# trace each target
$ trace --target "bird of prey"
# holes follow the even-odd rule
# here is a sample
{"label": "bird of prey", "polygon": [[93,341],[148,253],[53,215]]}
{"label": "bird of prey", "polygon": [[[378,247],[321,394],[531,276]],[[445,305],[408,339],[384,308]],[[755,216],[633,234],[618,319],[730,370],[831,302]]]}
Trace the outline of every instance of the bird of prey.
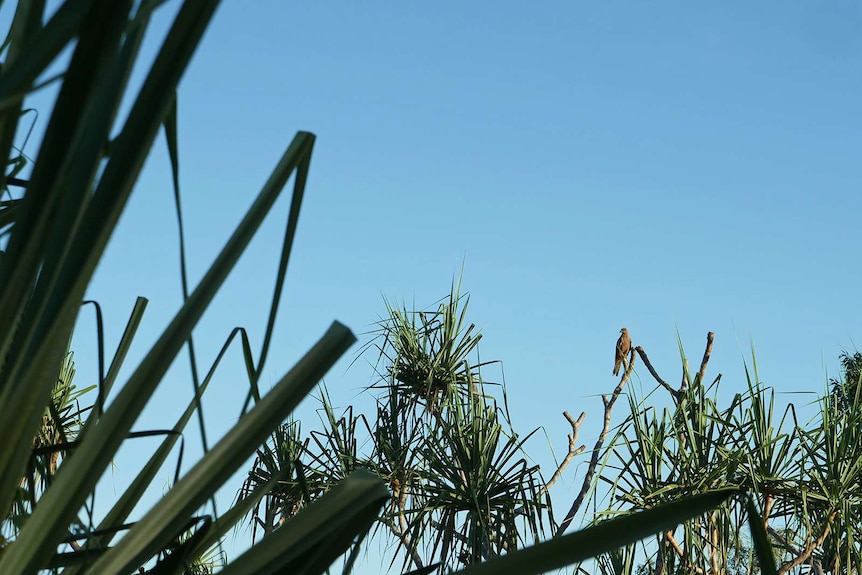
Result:
{"label": "bird of prey", "polygon": [[615,362],[613,371],[613,375],[617,376],[620,368],[623,364],[624,360],[629,353],[631,348],[631,340],[628,334],[627,328],[622,328],[620,331],[621,334],[616,344],[615,357]]}

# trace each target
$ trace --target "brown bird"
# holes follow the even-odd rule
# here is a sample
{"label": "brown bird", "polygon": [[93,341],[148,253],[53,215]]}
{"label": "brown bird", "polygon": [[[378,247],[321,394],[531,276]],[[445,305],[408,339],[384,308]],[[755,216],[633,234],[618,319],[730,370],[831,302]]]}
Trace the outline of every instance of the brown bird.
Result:
{"label": "brown bird", "polygon": [[616,344],[615,357],[615,362],[613,371],[613,375],[617,376],[620,368],[623,364],[624,360],[629,353],[631,348],[631,340],[628,334],[627,328],[622,328],[620,331],[621,334]]}

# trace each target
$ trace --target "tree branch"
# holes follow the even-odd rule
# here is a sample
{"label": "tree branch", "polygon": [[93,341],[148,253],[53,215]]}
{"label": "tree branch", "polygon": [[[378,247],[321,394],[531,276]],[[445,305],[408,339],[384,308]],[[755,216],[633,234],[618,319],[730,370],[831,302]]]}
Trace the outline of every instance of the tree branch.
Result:
{"label": "tree branch", "polygon": [[610,398],[605,395],[601,396],[604,406],[604,422],[602,430],[593,449],[588,468],[579,493],[566,516],[556,532],[555,537],[561,536],[569,526],[582,505],[591,485],[597,466],[603,444],[610,429],[612,408],[622,391],[634,368],[635,362],[635,350],[632,349],[627,367]]}
{"label": "tree branch", "polygon": [[[679,558],[685,559],[683,550],[682,549],[673,536],[673,532],[669,530],[665,532],[665,538],[669,544],[676,553]],[[704,572],[702,568],[697,566],[693,566],[692,569],[699,575],[703,575]]]}
{"label": "tree branch", "polygon": [[707,335],[707,343],[702,360],[699,372],[699,378],[701,382],[703,382],[708,362],[710,358],[713,346],[714,337],[714,333],[710,331]]}
{"label": "tree branch", "polygon": [[[718,530],[715,524],[716,522],[716,512],[712,511],[709,515],[710,519],[706,527],[710,535],[710,543],[709,548],[710,564],[712,573],[719,573],[718,561],[719,547],[719,537]],[[727,558],[725,557],[725,562]]]}
{"label": "tree branch", "polygon": [[412,543],[407,533],[408,529],[405,517],[405,512],[407,491],[403,486],[399,486],[397,496],[393,497],[392,506],[392,510],[397,513],[399,524],[396,524],[391,517],[383,519],[384,524],[388,526],[392,532],[401,542],[409,554],[413,563],[417,569],[422,569],[424,564],[415,547]]}
{"label": "tree branch", "polygon": [[787,573],[792,569],[800,565],[809,559],[816,548],[822,545],[831,530],[831,524],[836,517],[838,512],[834,511],[830,516],[826,526],[818,539],[812,542],[794,559],[781,567],[778,571],[778,575],[783,575]]}
{"label": "tree branch", "polygon": [[539,492],[539,497],[545,494],[561,476],[564,471],[572,459],[585,451],[586,447],[583,445],[576,447],[579,428],[585,417],[585,412],[582,412],[577,420],[574,420],[568,412],[564,410],[563,415],[568,420],[572,427],[572,433],[568,434],[568,452],[566,456],[560,464],[551,478]]}
{"label": "tree branch", "polygon": [[660,377],[652,365],[645,351],[641,346],[637,346],[635,349],[640,356],[650,373],[658,383],[668,391],[677,402],[679,400],[680,392],[671,386]]}
{"label": "tree branch", "polygon": [[418,570],[424,567],[421,557],[411,543],[407,533],[401,531],[394,521],[390,518],[382,519],[383,523],[389,527],[391,531],[400,541],[410,556],[412,561]]}
{"label": "tree branch", "polygon": [[767,531],[769,535],[775,538],[779,544],[781,548],[795,555],[801,554],[801,551],[796,547],[783,535],[778,532],[772,527],[768,527]]}
{"label": "tree branch", "polygon": [[763,510],[764,528],[769,530],[769,519],[775,499],[773,495],[767,493],[764,498]]}

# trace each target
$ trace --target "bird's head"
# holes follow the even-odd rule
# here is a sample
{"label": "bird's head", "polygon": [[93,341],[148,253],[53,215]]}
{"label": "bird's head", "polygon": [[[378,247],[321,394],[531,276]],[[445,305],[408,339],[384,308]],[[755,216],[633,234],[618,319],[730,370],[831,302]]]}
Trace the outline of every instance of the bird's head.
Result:
{"label": "bird's head", "polygon": [[627,328],[621,328],[620,331],[621,334],[626,334],[628,333]]}

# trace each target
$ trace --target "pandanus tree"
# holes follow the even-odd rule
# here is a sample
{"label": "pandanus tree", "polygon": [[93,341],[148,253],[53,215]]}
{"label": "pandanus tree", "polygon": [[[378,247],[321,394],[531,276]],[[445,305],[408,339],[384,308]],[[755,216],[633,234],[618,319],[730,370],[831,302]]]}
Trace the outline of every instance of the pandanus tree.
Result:
{"label": "pandanus tree", "polygon": [[[369,469],[386,482],[393,495],[377,525],[393,536],[403,553],[405,567],[422,568],[432,563],[452,567],[479,562],[541,540],[552,523],[549,500],[537,465],[528,463],[523,447],[526,440],[513,431],[506,412],[487,391],[481,368],[490,365],[476,360],[480,335],[473,324],[466,325],[467,300],[454,285],[450,295],[433,310],[415,311],[389,306],[375,338],[368,346],[368,352],[376,352],[379,381],[368,390],[376,394],[377,412],[372,420],[349,409],[337,416],[325,391],[321,396],[324,429],[301,439],[297,421],[286,424],[260,450],[240,495],[240,499],[280,470],[292,478],[267,495],[273,508],[258,505],[251,521],[265,531],[276,529],[276,519],[326,491],[326,478],[340,477],[358,467]],[[366,453],[356,451],[358,433],[371,441]]]}
{"label": "pandanus tree", "polygon": [[0,534],[4,534],[2,540],[13,539],[34,509],[36,502],[52,482],[64,454],[70,445],[77,439],[83,424],[83,417],[92,409],[92,405],[81,404],[79,400],[89,392],[94,390],[95,386],[78,389],[74,382],[75,366],[72,352],[68,352],[61,366],[52,394],[50,402],[46,407],[33,441],[32,457],[28,468],[21,480],[19,489],[10,513],[0,520]]}
{"label": "pandanus tree", "polygon": [[[812,419],[801,422],[793,403],[777,408],[774,391],[760,381],[756,360],[746,367],[747,391],[735,394],[724,407],[719,400],[720,375],[708,384],[704,376],[712,347],[711,333],[699,372],[692,374],[686,370],[688,363],[680,346],[683,369],[681,388],[674,389],[653,369],[642,347],[637,350],[660,386],[651,393],[650,403],[630,395],[630,413],[608,452],[601,484],[610,488],[612,506],[603,515],[649,509],[691,494],[726,488],[744,489],[758,502],[760,511],[737,499],[658,535],[653,544],[640,548],[647,562],[622,561],[614,554],[602,559],[605,573],[761,573],[771,567],[756,557],[753,542],[738,527],[755,512],[767,533],[779,573],[859,573],[862,562],[859,526],[862,519],[862,484],[859,479],[862,468],[862,402],[855,392],[858,376],[852,356],[842,355],[842,375],[815,405],[819,408]],[[666,390],[671,404],[664,409],[655,406],[657,397]]]}

